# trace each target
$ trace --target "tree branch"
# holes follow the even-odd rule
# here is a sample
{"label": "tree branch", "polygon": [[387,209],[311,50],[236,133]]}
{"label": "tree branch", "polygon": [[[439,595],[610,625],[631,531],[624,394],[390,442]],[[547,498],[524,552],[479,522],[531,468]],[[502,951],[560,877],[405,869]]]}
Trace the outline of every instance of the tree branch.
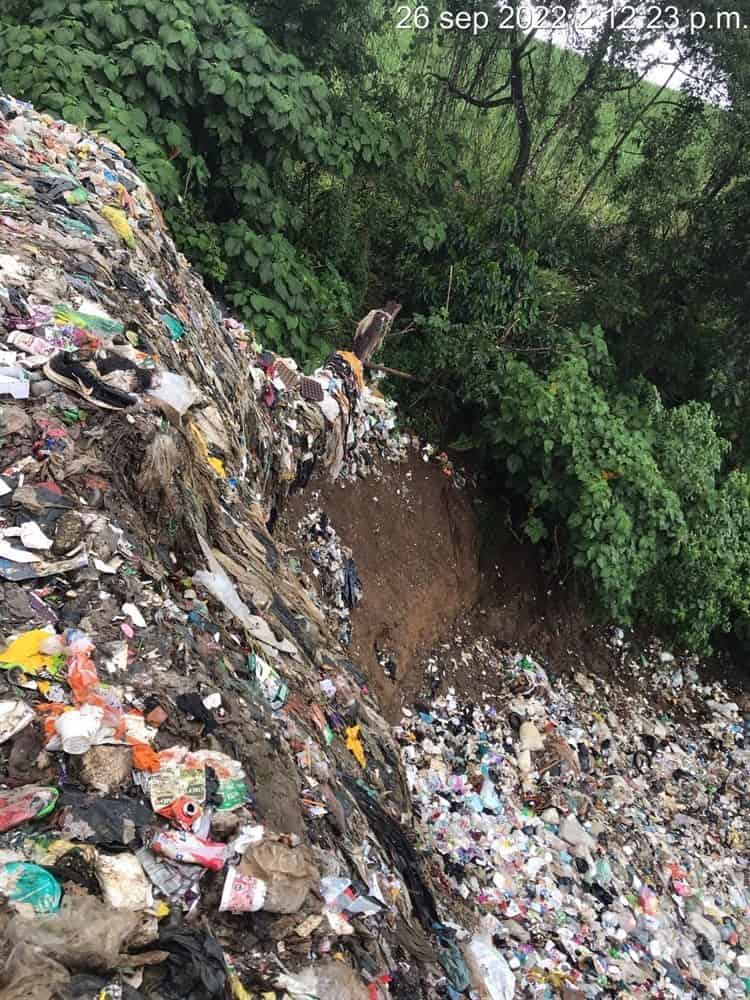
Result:
{"label": "tree branch", "polygon": [[[449,79],[433,73],[431,75],[446,85],[451,93],[473,106],[486,109],[509,105],[514,102],[511,96],[500,99],[493,99],[494,95],[504,88],[503,86],[496,91],[484,98],[477,98],[459,88]],[[508,86],[507,82],[504,86]]]}

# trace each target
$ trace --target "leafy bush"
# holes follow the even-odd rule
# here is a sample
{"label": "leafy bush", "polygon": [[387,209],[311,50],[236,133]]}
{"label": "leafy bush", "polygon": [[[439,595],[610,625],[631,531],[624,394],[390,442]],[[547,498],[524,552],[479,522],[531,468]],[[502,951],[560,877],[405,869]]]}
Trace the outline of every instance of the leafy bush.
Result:
{"label": "leafy bush", "polygon": [[729,444],[718,435],[715,416],[708,405],[694,402],[666,410],[655,388],[642,381],[627,388],[618,388],[602,329],[583,326],[576,334],[560,333],[536,367],[517,352],[504,349],[492,332],[449,324],[443,312],[426,323],[435,354],[450,366],[439,373],[444,381],[452,371],[459,407],[453,415],[474,416],[458,444],[479,449],[484,469],[495,470],[496,481],[522,495],[528,505],[524,529],[534,543],[554,537],[562,557],[583,575],[602,614],[621,622],[645,621],[674,633],[688,648],[707,650],[717,630],[728,630],[750,612],[750,477],[737,470],[725,477],[722,468]]}

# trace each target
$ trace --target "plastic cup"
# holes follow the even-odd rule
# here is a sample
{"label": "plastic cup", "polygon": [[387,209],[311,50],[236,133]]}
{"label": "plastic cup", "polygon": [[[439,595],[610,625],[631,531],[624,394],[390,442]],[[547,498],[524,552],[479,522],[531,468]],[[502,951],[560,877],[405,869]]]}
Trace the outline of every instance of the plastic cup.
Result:
{"label": "plastic cup", "polygon": [[72,755],[82,755],[90,749],[101,725],[103,712],[100,708],[93,706],[85,706],[80,710],[71,710],[60,715],[56,721],[55,726],[57,732],[61,739],[63,751]]}

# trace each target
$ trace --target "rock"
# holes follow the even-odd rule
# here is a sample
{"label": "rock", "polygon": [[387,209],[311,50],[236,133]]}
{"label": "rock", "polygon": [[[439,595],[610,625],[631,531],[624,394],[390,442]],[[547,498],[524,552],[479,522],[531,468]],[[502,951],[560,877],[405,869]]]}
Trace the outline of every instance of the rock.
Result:
{"label": "rock", "polygon": [[132,769],[132,754],[129,747],[111,746],[102,745],[93,747],[83,755],[81,766],[81,780],[88,786],[105,794],[111,794],[122,788],[130,781]]}
{"label": "rock", "polygon": [[83,522],[76,511],[66,511],[57,521],[52,548],[53,555],[61,556],[69,553],[81,543],[84,532]]}

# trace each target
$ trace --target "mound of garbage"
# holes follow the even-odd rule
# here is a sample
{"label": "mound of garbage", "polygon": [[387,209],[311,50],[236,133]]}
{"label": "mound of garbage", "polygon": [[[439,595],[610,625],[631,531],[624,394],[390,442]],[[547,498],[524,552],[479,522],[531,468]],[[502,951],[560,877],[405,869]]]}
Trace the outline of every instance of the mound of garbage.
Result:
{"label": "mound of garbage", "polygon": [[380,344],[398,305],[374,311],[359,326],[350,348],[336,352],[311,376],[256,343],[250,330],[223,314],[174,245],[153,197],[120,148],[10,98],[0,97],[0,1000],[249,1000],[379,1000],[540,997],[740,997],[750,992],[748,782],[750,722],[722,687],[703,684],[691,664],[654,649],[641,662],[616,634],[623,674],[608,681],[589,673],[558,679],[532,657],[507,652],[476,636],[440,650],[424,666],[428,697],[391,730],[347,649],[364,583],[324,510],[316,509],[299,524],[299,547],[314,565],[319,592],[306,588],[301,564],[272,534],[287,498],[318,476],[364,478],[415,443],[397,429],[393,405],[365,383],[362,361]]}
{"label": "mound of garbage", "polygon": [[10,97],[0,99],[0,900],[0,997],[152,997],[192,1000],[230,996],[378,998],[414,991],[444,975],[428,938],[437,908],[401,822],[411,813],[396,746],[355,664],[327,626],[323,610],[301,586],[269,531],[290,492],[304,487],[312,474],[365,475],[378,460],[398,458],[403,449],[391,404],[365,385],[359,354],[340,350],[312,377],[257,345],[250,331],[222,313],[168,235],[157,203],[122,151],[104,139],[38,113]]}
{"label": "mound of garbage", "polygon": [[[602,996],[744,997],[750,989],[748,779],[750,775],[750,718],[719,684],[702,683],[695,666],[657,648],[641,659],[615,634],[623,667],[616,683],[588,672],[554,680],[531,656],[499,651],[486,637],[464,645],[458,657],[440,651],[425,664],[431,690],[446,688],[445,692],[405,712],[398,733],[414,807],[421,820],[420,850],[433,859],[429,869],[444,905],[490,914],[467,951],[481,962],[497,996],[511,1000],[518,988],[525,996],[597,997]],[[458,672],[480,679],[472,700],[449,684]],[[458,994],[471,984],[470,968],[459,968],[452,983]]]}

